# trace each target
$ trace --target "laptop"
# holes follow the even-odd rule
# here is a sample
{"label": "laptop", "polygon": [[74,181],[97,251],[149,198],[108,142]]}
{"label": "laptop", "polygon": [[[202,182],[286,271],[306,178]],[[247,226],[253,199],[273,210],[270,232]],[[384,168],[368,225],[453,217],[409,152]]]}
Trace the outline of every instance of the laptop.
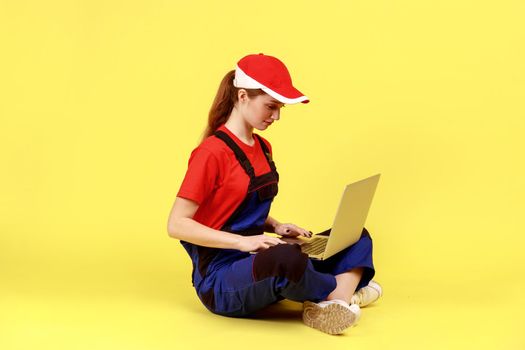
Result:
{"label": "laptop", "polygon": [[290,244],[299,243],[304,253],[308,254],[310,258],[318,260],[324,260],[330,257],[355,243],[360,239],[372,200],[379,180],[380,174],[375,175],[350,184],[345,187],[332,227],[327,230],[312,236],[312,238],[297,237],[291,238],[284,237],[280,238]]}

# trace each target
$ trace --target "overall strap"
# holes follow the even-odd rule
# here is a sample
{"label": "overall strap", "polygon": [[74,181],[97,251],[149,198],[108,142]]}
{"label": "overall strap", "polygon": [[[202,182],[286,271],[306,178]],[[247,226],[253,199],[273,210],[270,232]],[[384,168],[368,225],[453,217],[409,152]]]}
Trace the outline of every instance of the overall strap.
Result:
{"label": "overall strap", "polygon": [[263,152],[265,155],[269,165],[272,171],[276,171],[275,163],[274,163],[271,155],[268,148],[262,139],[258,134],[254,134],[258,140],[262,148]]}
{"label": "overall strap", "polygon": [[246,155],[241,149],[225,132],[219,130],[214,133],[214,135],[223,141],[231,148],[240,164],[246,172],[250,177],[251,179],[255,178],[255,173],[253,168]]}

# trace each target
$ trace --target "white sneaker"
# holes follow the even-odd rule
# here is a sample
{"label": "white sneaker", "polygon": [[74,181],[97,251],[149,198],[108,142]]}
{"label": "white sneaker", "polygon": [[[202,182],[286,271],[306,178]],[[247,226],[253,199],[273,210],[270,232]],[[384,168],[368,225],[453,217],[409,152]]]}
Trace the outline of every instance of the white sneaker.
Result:
{"label": "white sneaker", "polygon": [[350,305],[342,300],[331,300],[318,303],[307,301],[303,303],[303,320],[305,324],[311,327],[322,331],[329,334],[341,334],[346,329],[356,324],[360,317],[361,312],[359,306],[356,304]]}
{"label": "white sneaker", "polygon": [[382,295],[382,287],[376,282],[372,280],[368,285],[360,289],[354,293],[351,299],[350,304],[359,305],[360,307],[364,307],[374,302],[379,299]]}

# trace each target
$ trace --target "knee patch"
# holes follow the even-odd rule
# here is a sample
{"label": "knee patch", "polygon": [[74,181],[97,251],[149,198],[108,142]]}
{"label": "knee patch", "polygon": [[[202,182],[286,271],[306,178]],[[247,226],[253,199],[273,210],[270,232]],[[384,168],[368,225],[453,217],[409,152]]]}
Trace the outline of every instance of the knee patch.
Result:
{"label": "knee patch", "polygon": [[302,278],[308,262],[308,255],[302,252],[298,244],[280,244],[269,248],[257,254],[254,259],[253,264],[253,275],[256,282],[265,278],[275,276],[284,277],[293,282],[297,282]]}

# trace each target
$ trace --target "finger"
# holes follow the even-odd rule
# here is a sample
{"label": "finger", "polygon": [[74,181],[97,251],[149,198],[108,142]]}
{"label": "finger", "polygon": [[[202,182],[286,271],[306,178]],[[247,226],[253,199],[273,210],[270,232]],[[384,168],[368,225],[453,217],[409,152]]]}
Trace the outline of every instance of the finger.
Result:
{"label": "finger", "polygon": [[312,236],[312,232],[311,231],[303,230],[302,235],[306,237],[310,237]]}
{"label": "finger", "polygon": [[269,247],[271,247],[277,245],[277,243],[273,241],[266,241],[265,244]]}
{"label": "finger", "polygon": [[287,230],[285,234],[282,236],[291,237],[296,237],[300,235],[300,233],[296,231],[292,230]]}
{"label": "finger", "polygon": [[291,237],[296,237],[300,235],[300,233],[296,231],[289,231],[291,232],[287,235]]}
{"label": "finger", "polygon": [[304,236],[305,230],[304,230],[301,228],[297,227],[293,232],[295,236]]}
{"label": "finger", "polygon": [[269,243],[270,241],[272,245],[273,245],[284,244],[282,243],[286,244],[286,242],[280,239],[275,237],[268,241]]}
{"label": "finger", "polygon": [[304,229],[300,229],[300,227],[297,231],[297,234],[301,236],[305,236],[306,235],[306,231]]}
{"label": "finger", "polygon": [[274,242],[275,242],[276,246],[278,244],[286,244],[288,243],[278,238],[276,238]]}
{"label": "finger", "polygon": [[278,242],[276,238],[270,238],[272,239],[265,240],[265,242],[264,243],[270,246],[273,246],[278,244]]}
{"label": "finger", "polygon": [[309,232],[311,231],[308,231],[302,228],[297,226],[298,225],[291,224],[292,228],[291,229],[293,236],[297,236],[310,237]]}

